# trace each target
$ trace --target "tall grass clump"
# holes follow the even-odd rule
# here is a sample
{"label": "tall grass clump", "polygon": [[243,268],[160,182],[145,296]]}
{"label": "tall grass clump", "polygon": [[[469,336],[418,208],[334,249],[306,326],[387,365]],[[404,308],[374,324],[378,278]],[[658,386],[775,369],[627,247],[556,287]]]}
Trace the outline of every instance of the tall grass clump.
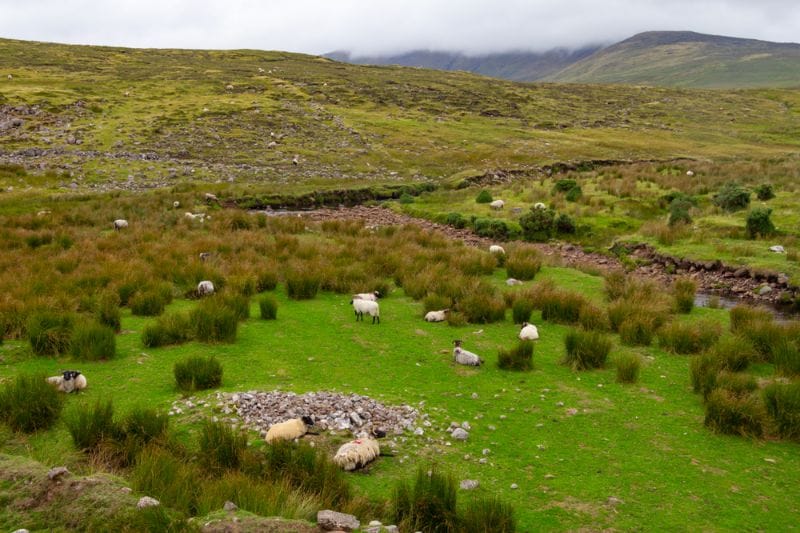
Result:
{"label": "tall grass clump", "polygon": [[586,299],[581,295],[570,291],[557,289],[551,290],[546,289],[539,294],[534,301],[534,305],[541,309],[542,319],[551,322],[567,324],[574,324],[579,321],[581,308],[587,303]]}
{"label": "tall grass clump", "polygon": [[189,515],[196,513],[198,497],[204,486],[205,477],[199,467],[183,458],[176,457],[166,450],[155,446],[150,446],[141,451],[131,476],[133,488],[138,492],[150,495],[158,499],[162,505],[178,510]]}
{"label": "tall grass clump", "polygon": [[529,340],[521,340],[515,347],[507,350],[503,349],[499,350],[498,359],[498,364],[499,368],[506,370],[527,371],[533,369],[533,362],[534,342]]}
{"label": "tall grass clump", "polygon": [[534,307],[533,302],[523,297],[521,298],[516,298],[512,305],[512,313],[514,324],[521,324],[529,321]]}
{"label": "tall grass clump", "polygon": [[161,292],[154,289],[138,292],[131,297],[128,302],[132,314],[136,316],[157,316],[162,314],[168,302],[164,297]]}
{"label": "tall grass clump", "polygon": [[315,271],[310,268],[301,268],[299,269],[291,269],[286,275],[286,285],[289,298],[297,300],[312,299],[315,297],[320,288],[322,281],[319,271]]}
{"label": "tall grass clump", "polygon": [[13,430],[28,433],[50,428],[59,418],[63,405],[63,400],[60,393],[52,385],[47,382],[45,374],[20,374],[12,381],[7,382],[0,390],[0,419],[4,422]]}
{"label": "tall grass clump", "polygon": [[192,338],[193,332],[193,326],[187,313],[169,313],[157,318],[156,322],[148,324],[144,327],[142,334],[142,342],[145,347],[156,347],[168,345],[180,344],[188,341]]}
{"label": "tall grass clump", "polygon": [[34,354],[39,355],[60,355],[68,352],[74,324],[74,317],[69,314],[46,311],[34,314],[28,319],[26,326],[27,336]]}
{"label": "tall grass clump", "polygon": [[201,342],[215,342],[232,343],[236,340],[238,321],[236,313],[214,297],[201,302],[197,307],[190,312],[189,318],[194,327],[194,334],[196,339]]}
{"label": "tall grass clump", "polygon": [[739,396],[728,390],[717,388],[710,393],[706,399],[706,411],[704,424],[712,430],[720,433],[747,436],[760,437],[763,433],[764,409],[756,395]]}
{"label": "tall grass clump", "polygon": [[285,482],[260,481],[236,471],[226,471],[218,478],[207,479],[204,483],[196,499],[197,515],[203,515],[220,510],[226,501],[232,501],[242,510],[262,516],[279,516],[283,518],[294,519],[313,520],[318,509],[323,508],[323,504],[301,492],[295,491]]}
{"label": "tall grass clump", "polygon": [[456,507],[457,499],[457,487],[454,478],[448,475],[442,474],[435,470],[428,472],[421,468],[417,472],[415,482],[411,486],[406,482],[401,482],[395,490],[393,500],[393,509],[394,521],[402,531],[421,531],[433,533],[455,533],[459,531],[459,519]]}
{"label": "tall grass clump", "polygon": [[486,189],[482,189],[478,194],[475,199],[475,203],[490,203],[493,201],[493,197],[490,191]]}
{"label": "tall grass clump", "polygon": [[649,346],[655,334],[655,328],[651,317],[638,315],[626,318],[619,326],[618,330],[622,344],[629,346]]}
{"label": "tall grass clump", "polygon": [[641,358],[635,354],[620,354],[615,358],[616,374],[616,381],[619,383],[635,383],[638,379],[641,366]]}
{"label": "tall grass clump", "polygon": [[98,322],[113,329],[117,333],[121,331],[121,314],[119,306],[120,304],[119,296],[113,292],[104,292],[98,299],[96,313],[96,317]]}
{"label": "tall grass clump", "polygon": [[674,321],[662,327],[658,332],[659,344],[661,348],[676,354],[696,354],[705,350],[715,343],[722,333],[720,325],[716,321],[703,320],[690,323]]}
{"label": "tall grass clump", "polygon": [[73,358],[77,360],[86,361],[93,361],[113,359],[116,354],[116,337],[113,329],[97,322],[87,320],[78,322],[75,326],[72,335],[70,346],[70,351]]}
{"label": "tall grass clump", "polygon": [[92,406],[82,405],[69,410],[65,415],[64,420],[73,442],[76,448],[83,451],[93,451],[105,440],[111,439],[119,432],[114,422],[114,409],[111,401],[102,402],[98,399]]}
{"label": "tall grass clump", "polygon": [[250,316],[250,300],[248,296],[242,294],[230,293],[214,296],[220,300],[222,305],[233,311],[238,321],[242,321],[248,319]]}
{"label": "tall grass clump", "polygon": [[430,311],[434,311],[451,308],[452,301],[449,297],[436,294],[429,294],[423,298],[422,302],[423,304],[423,315]]}
{"label": "tall grass clump", "polygon": [[264,270],[258,273],[256,279],[256,292],[272,291],[276,288],[278,281],[278,277],[274,270],[270,269],[271,270]]}
{"label": "tall grass clump", "polygon": [[710,350],[719,362],[720,368],[736,372],[746,370],[750,363],[756,360],[758,354],[754,346],[748,339],[738,336],[728,334],[720,337]]}
{"label": "tall grass clump", "polygon": [[207,357],[203,356],[191,356],[175,362],[173,369],[173,373],[177,387],[181,390],[187,392],[210,389],[220,386],[222,381],[223,371],[222,366],[214,356]]}
{"label": "tall grass clump", "polygon": [[786,337],[783,337],[776,340],[772,348],[772,361],[778,371],[784,375],[791,376],[800,374],[800,351],[796,342]]}
{"label": "tall grass clump", "polygon": [[583,330],[590,330],[607,331],[609,328],[609,324],[608,317],[605,310],[587,302],[580,307],[578,323]]}
{"label": "tall grass clump", "polygon": [[725,390],[738,397],[744,397],[750,395],[759,388],[755,377],[749,374],[732,372],[724,370],[717,374],[715,388],[721,389]]}
{"label": "tall grass clump", "polygon": [[712,353],[705,353],[699,355],[693,356],[690,361],[690,375],[693,391],[702,394],[705,399],[716,387],[717,377],[722,368],[722,364],[716,355]]}
{"label": "tall grass clump", "polygon": [[512,533],[516,531],[516,521],[513,507],[493,496],[487,496],[474,500],[465,506],[461,520],[461,532],[466,533]]}
{"label": "tall grass clump", "polygon": [[796,440],[800,439],[800,384],[796,383],[790,384],[785,384],[773,383],[765,388],[763,392],[763,396],[766,409],[770,417],[774,420],[778,434],[782,437]]}
{"label": "tall grass clump", "polygon": [[732,332],[737,333],[742,332],[755,323],[764,322],[772,322],[772,315],[768,310],[744,305],[738,305],[730,309],[729,313],[730,321],[730,328]]}
{"label": "tall grass clump", "polygon": [[200,457],[205,466],[214,471],[219,471],[229,469],[237,469],[241,464],[247,445],[247,438],[245,434],[234,430],[228,425],[222,422],[213,422],[207,419],[201,428],[199,439]]}
{"label": "tall grass clump", "polygon": [[694,300],[697,288],[696,284],[693,280],[686,278],[680,278],[674,282],[673,290],[675,301],[675,305],[677,312],[684,314],[690,313],[694,306]]}
{"label": "tall grass clump", "polygon": [[458,305],[458,309],[464,316],[469,323],[481,324],[496,322],[504,319],[506,307],[503,298],[487,291],[475,291],[462,299]]}
{"label": "tall grass clump", "polygon": [[561,363],[570,367],[574,370],[584,370],[604,367],[613,343],[608,336],[598,331],[587,331],[572,329],[565,337],[565,344],[566,354]]}
{"label": "tall grass clump", "polygon": [[119,421],[117,433],[110,444],[111,449],[120,465],[127,466],[134,464],[143,449],[152,442],[163,443],[167,441],[169,425],[169,417],[165,414],[158,413],[154,408],[136,407]]}
{"label": "tall grass clump", "polygon": [[536,249],[528,247],[520,247],[509,252],[505,262],[505,266],[508,277],[523,280],[532,280],[541,268],[541,259],[540,255]]}
{"label": "tall grass clump", "polygon": [[274,296],[270,295],[263,295],[259,300],[259,305],[260,315],[261,319],[266,320],[275,320],[277,317],[277,301]]}

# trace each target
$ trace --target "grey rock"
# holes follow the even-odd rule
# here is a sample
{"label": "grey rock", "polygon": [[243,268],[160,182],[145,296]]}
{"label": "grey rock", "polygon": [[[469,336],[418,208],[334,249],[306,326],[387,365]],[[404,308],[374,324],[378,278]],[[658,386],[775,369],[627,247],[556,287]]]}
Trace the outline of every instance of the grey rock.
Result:
{"label": "grey rock", "polygon": [[139,499],[137,504],[137,508],[140,509],[151,507],[159,506],[160,502],[154,498],[148,496],[144,496]]}
{"label": "grey rock", "polygon": [[335,531],[337,530],[350,531],[360,528],[360,521],[354,516],[349,514],[341,513],[330,510],[322,510],[317,513],[317,522],[319,527],[324,531]]}
{"label": "grey rock", "polygon": [[518,484],[514,483],[513,482],[510,486],[510,488],[515,490],[518,489]]}
{"label": "grey rock", "polygon": [[784,247],[780,245],[773,245],[768,249],[772,252],[781,254],[786,253],[786,251]]}
{"label": "grey rock", "polygon": [[463,490],[472,490],[476,489],[479,485],[479,481],[478,480],[466,479],[467,480],[462,480],[460,483],[460,488]]}
{"label": "grey rock", "polygon": [[65,466],[58,466],[60,467],[55,467],[49,470],[47,475],[49,480],[54,481],[66,474],[70,472]]}
{"label": "grey rock", "polygon": [[226,501],[223,506],[223,510],[228,511],[234,511],[238,510],[238,506],[234,503],[231,501]]}
{"label": "grey rock", "polygon": [[769,293],[773,290],[771,286],[764,284],[758,289],[757,293],[759,296],[763,296]]}
{"label": "grey rock", "polygon": [[29,530],[25,529],[18,529],[13,532],[14,533],[30,533]]}
{"label": "grey rock", "polygon": [[395,525],[388,525],[390,526],[386,526],[386,533],[399,533],[399,528]]}
{"label": "grey rock", "polygon": [[468,439],[469,435],[469,433],[464,429],[460,427],[458,427],[452,431],[451,436],[454,439],[463,441]]}
{"label": "grey rock", "polygon": [[371,520],[368,525],[369,527],[382,526],[382,524],[380,521],[376,520]]}
{"label": "grey rock", "polygon": [[618,498],[612,496],[607,499],[607,504],[611,506],[616,506],[622,504],[624,504],[624,501]]}

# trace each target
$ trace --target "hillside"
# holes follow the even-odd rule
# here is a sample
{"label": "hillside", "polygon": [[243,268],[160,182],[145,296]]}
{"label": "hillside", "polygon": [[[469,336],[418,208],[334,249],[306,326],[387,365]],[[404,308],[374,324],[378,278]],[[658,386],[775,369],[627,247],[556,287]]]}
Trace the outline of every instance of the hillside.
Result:
{"label": "hillside", "polygon": [[707,88],[764,87],[800,87],[800,44],[782,43],[708,35],[691,32],[648,32],[639,34],[617,44],[601,50],[590,56],[567,67],[562,71],[548,77],[548,81],[583,83],[609,83]]}
{"label": "hillside", "polygon": [[338,51],[326,55],[329,59],[364,65],[392,65],[454,71],[464,71],[487,76],[515,81],[536,81],[557,73],[570,65],[587,57],[598,51],[602,47],[596,46],[589,46],[576,50],[559,48],[540,53],[530,52],[511,52],[474,56],[457,53],[418,50],[395,55],[375,56],[355,56],[347,52]]}

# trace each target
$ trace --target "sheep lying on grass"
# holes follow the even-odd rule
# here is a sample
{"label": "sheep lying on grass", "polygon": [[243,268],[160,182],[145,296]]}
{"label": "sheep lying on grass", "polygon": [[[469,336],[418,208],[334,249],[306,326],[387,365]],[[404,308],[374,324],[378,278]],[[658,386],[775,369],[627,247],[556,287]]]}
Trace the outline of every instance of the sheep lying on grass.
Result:
{"label": "sheep lying on grass", "polygon": [[190,212],[185,212],[184,217],[185,219],[194,221],[198,220],[202,222],[205,220],[206,215],[203,213],[199,213],[195,214]]}
{"label": "sheep lying on grass", "polygon": [[540,202],[536,202],[533,207],[535,208],[533,209],[546,209],[546,205],[544,203]]}
{"label": "sheep lying on grass", "polygon": [[84,375],[79,371],[74,371],[68,370],[63,372],[60,376],[47,377],[48,383],[55,385],[58,391],[67,393],[74,392],[85,389],[87,386],[87,381]]}
{"label": "sheep lying on grass", "polygon": [[124,228],[128,228],[128,221],[124,219],[118,219],[113,221],[113,226],[116,231],[118,231]]}
{"label": "sheep lying on grass", "polygon": [[504,206],[504,201],[499,199],[493,201],[489,204],[492,209],[499,210],[503,208]]}
{"label": "sheep lying on grass", "polygon": [[295,418],[271,425],[265,437],[267,444],[277,440],[292,440],[300,438],[308,432],[309,426],[313,426],[314,422],[312,418],[304,415],[300,418]]}
{"label": "sheep lying on grass", "polygon": [[197,291],[198,295],[202,297],[202,296],[209,295],[213,294],[215,290],[214,286],[212,282],[208,280],[204,280],[199,283],[197,287]]}
{"label": "sheep lying on grass", "polygon": [[380,292],[376,290],[370,293],[362,293],[354,294],[352,297],[353,300],[360,299],[362,300],[377,301],[381,296]]}
{"label": "sheep lying on grass", "polygon": [[489,248],[489,252],[493,254],[505,255],[505,252],[504,248],[498,245],[491,245]]}
{"label": "sheep lying on grass", "polygon": [[462,365],[475,366],[479,366],[484,362],[478,355],[461,348],[462,340],[453,340],[454,347],[453,353],[455,362]]}
{"label": "sheep lying on grass", "polygon": [[449,313],[449,309],[444,309],[442,310],[434,311],[430,311],[425,315],[424,320],[428,322],[441,322],[447,320],[447,314]]}
{"label": "sheep lying on grass", "polygon": [[536,326],[527,322],[523,322],[522,327],[519,334],[519,339],[524,340],[539,340],[539,335]]}
{"label": "sheep lying on grass", "polygon": [[380,324],[380,319],[379,304],[375,301],[359,299],[354,299],[350,302],[353,306],[357,322],[360,318],[363,322],[363,317],[365,313],[372,317],[372,324],[376,323]]}
{"label": "sheep lying on grass", "polygon": [[380,455],[380,448],[378,442],[366,434],[362,432],[357,439],[346,443],[341,446],[336,453],[333,459],[334,463],[346,471],[351,471],[362,468],[372,461]]}

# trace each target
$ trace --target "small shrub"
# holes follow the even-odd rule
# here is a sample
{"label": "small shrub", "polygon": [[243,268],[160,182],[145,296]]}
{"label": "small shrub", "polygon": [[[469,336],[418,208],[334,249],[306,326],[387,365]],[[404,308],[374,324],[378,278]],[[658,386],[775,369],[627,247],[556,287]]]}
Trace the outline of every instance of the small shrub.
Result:
{"label": "small shrub", "polygon": [[401,204],[410,204],[414,203],[414,197],[406,192],[405,192],[400,195],[398,202]]}
{"label": "small shrub", "polygon": [[744,397],[749,395],[758,389],[758,385],[754,376],[748,374],[725,371],[723,370],[717,374],[715,388],[722,389],[727,391],[737,397]]}
{"label": "small shrub", "polygon": [[443,296],[436,294],[430,294],[423,299],[423,315],[430,311],[435,311],[449,308],[452,303],[450,297]]}
{"label": "small shrub", "polygon": [[773,209],[757,207],[749,211],[746,221],[746,231],[750,239],[754,239],[759,236],[766,237],[774,234],[776,230],[775,227],[770,218]]}
{"label": "small shrub", "polygon": [[63,406],[63,400],[60,393],[46,381],[46,376],[42,374],[20,374],[14,380],[7,383],[0,390],[0,417],[12,430],[29,433],[49,428],[57,421]]}
{"label": "small shrub", "polygon": [[138,316],[157,316],[163,313],[167,303],[162,294],[154,290],[146,290],[148,291],[138,292],[131,297],[128,303],[133,315]]}
{"label": "small shrub", "polygon": [[507,240],[514,232],[508,224],[502,220],[494,218],[477,218],[472,222],[473,230],[477,235],[482,237],[499,240]]}
{"label": "small shrub", "polygon": [[168,415],[159,413],[154,409],[140,407],[136,407],[123,418],[119,426],[121,435],[118,435],[118,439],[124,438],[126,440],[135,441],[138,446],[137,452],[147,444],[156,440],[162,439],[166,436],[169,425],[169,419]]}
{"label": "small shrub", "polygon": [[719,433],[759,437],[763,434],[763,408],[755,395],[740,397],[726,390],[718,388],[712,391],[706,399],[706,413],[704,422],[707,427]]}
{"label": "small shrub", "polygon": [[777,370],[784,375],[792,376],[800,374],[800,351],[796,343],[790,339],[786,338],[781,338],[776,340],[772,348],[772,360]]}
{"label": "small shrub", "polygon": [[214,422],[206,420],[201,429],[199,437],[200,456],[207,467],[213,470],[237,469],[240,465],[247,446],[247,438],[244,433],[236,432],[223,422]]}
{"label": "small shrub", "polygon": [[638,379],[641,366],[641,358],[635,354],[620,354],[615,358],[616,372],[616,381],[620,383],[635,383]]}
{"label": "small shrub", "polygon": [[561,363],[569,366],[574,370],[583,370],[597,368],[601,368],[605,365],[607,358],[612,346],[611,340],[605,335],[596,331],[571,330],[565,337],[565,342],[566,354]]}
{"label": "small shrub", "polygon": [[215,296],[215,298],[219,298],[223,306],[231,310],[236,316],[237,320],[242,321],[248,319],[250,315],[250,300],[248,296],[237,294],[223,294]]}
{"label": "small shrub", "polygon": [[402,481],[395,490],[393,500],[393,508],[394,522],[404,531],[422,531],[434,533],[448,533],[458,531],[459,523],[456,506],[457,494],[457,488],[455,480],[450,475],[444,475],[435,470],[429,473],[420,467],[417,473],[413,487]]}
{"label": "small shrub", "polygon": [[506,259],[505,266],[508,277],[523,280],[532,280],[541,268],[541,259],[538,251],[532,248],[518,248],[510,253]]}
{"label": "small shrub", "polygon": [[757,353],[754,346],[748,339],[732,335],[723,335],[710,350],[719,363],[719,367],[734,372],[739,372],[747,369],[751,361],[754,361],[757,357]]}
{"label": "small shrub", "polygon": [[454,327],[461,327],[467,325],[467,320],[464,314],[459,312],[449,312],[447,316],[446,320],[449,326]]}
{"label": "small shrub", "polygon": [[556,290],[548,295],[543,295],[541,305],[542,319],[551,322],[567,324],[574,324],[578,322],[580,318],[580,310],[586,304],[586,300],[580,294],[562,290]]}
{"label": "small shrub", "polygon": [[259,306],[261,319],[266,320],[275,320],[277,316],[277,301],[274,296],[266,295],[261,297],[259,301]]}
{"label": "small shrub", "polygon": [[446,224],[458,229],[466,228],[469,223],[469,220],[461,214],[456,212],[448,213],[445,220]]}
{"label": "small shrub", "polygon": [[271,291],[275,289],[277,285],[278,281],[277,274],[272,270],[264,270],[259,273],[256,278],[256,291],[258,292]]}
{"label": "small shrub", "polygon": [[771,321],[755,321],[740,330],[740,335],[750,341],[761,359],[766,362],[773,362],[773,352],[776,347],[786,347],[781,344],[788,338],[787,330],[779,324]]}
{"label": "small shrub", "polygon": [[70,348],[72,357],[78,360],[87,361],[92,361],[113,359],[116,354],[116,339],[114,331],[111,328],[93,321],[84,321],[77,324],[73,331]]}
{"label": "small shrub", "polygon": [[119,308],[120,302],[118,295],[112,292],[105,292],[99,297],[97,306],[96,317],[99,323],[112,328],[114,332],[120,332],[121,328],[121,313]]}
{"label": "small shrub", "polygon": [[755,187],[755,192],[758,200],[763,201],[767,201],[774,198],[775,196],[772,185],[768,184],[763,184]]}
{"label": "small shrub", "polygon": [[600,308],[587,302],[580,306],[578,324],[585,330],[592,330],[605,331],[609,329],[609,322],[606,312]]}
{"label": "small shrub", "polygon": [[142,333],[142,342],[145,347],[156,347],[168,345],[179,344],[189,341],[193,333],[193,327],[190,321],[188,313],[171,313],[160,317],[155,321],[157,322],[146,325]]}
{"label": "small shrub", "polygon": [[64,417],[65,423],[76,448],[83,451],[94,451],[102,441],[113,438],[119,431],[113,420],[114,411],[112,401],[102,402],[98,399],[93,406],[79,406],[67,412]]}
{"label": "small shrub", "polygon": [[508,350],[500,349],[498,357],[498,365],[501,369],[508,370],[527,371],[533,369],[533,359],[534,345],[533,341],[525,340],[521,340],[516,347]]}
{"label": "small shrub", "polygon": [[703,320],[691,323],[683,323],[674,321],[661,328],[658,333],[659,345],[666,350],[678,354],[695,354],[707,349],[721,336],[721,328],[717,322]]}
{"label": "small shrub", "polygon": [[222,381],[223,371],[221,364],[217,361],[215,357],[191,356],[174,363],[173,372],[176,384],[179,389],[188,392],[213,388],[220,386]]}
{"label": "small shrub", "polygon": [[504,319],[506,307],[504,301],[501,297],[491,293],[482,291],[477,291],[467,295],[458,303],[458,309],[463,315],[469,323],[478,324],[491,323],[499,321]]}
{"label": "small shrub", "polygon": [[555,182],[552,190],[552,194],[567,193],[571,190],[578,186],[577,181],[573,179],[560,179]]}
{"label": "small shrub", "polygon": [[289,297],[296,300],[313,299],[319,290],[322,280],[319,272],[315,271],[308,269],[293,269],[288,272],[286,278],[287,293]]}
{"label": "small shrub", "polygon": [[625,319],[618,328],[621,342],[625,345],[630,346],[650,346],[655,333],[654,323],[650,317],[642,316],[632,316]]}
{"label": "small shrub", "polygon": [[750,203],[750,192],[735,183],[727,182],[712,199],[713,203],[725,211],[732,212],[744,209],[748,207]]}
{"label": "small shrub", "polygon": [[555,220],[555,231],[559,234],[571,235],[576,233],[576,225],[574,220],[567,214],[561,213]]}
{"label": "small shrub", "polygon": [[581,198],[582,194],[582,190],[579,185],[575,185],[575,186],[568,190],[564,198],[569,202],[577,202]]}
{"label": "small shrub", "polygon": [[490,203],[493,201],[493,197],[490,191],[486,189],[482,189],[478,194],[475,199],[475,203]]}
{"label": "small shrub", "polygon": [[519,223],[522,229],[523,235],[526,240],[536,242],[541,242],[546,241],[552,237],[555,230],[555,212],[550,209],[539,209],[531,208],[531,210],[520,218]]}
{"label": "small shrub", "polygon": [[534,308],[532,302],[524,298],[516,298],[512,305],[512,310],[513,320],[515,324],[521,324],[529,321]]}
{"label": "small shrub", "polygon": [[627,281],[627,277],[625,273],[619,270],[613,270],[604,275],[604,290],[606,294],[606,298],[610,301],[615,301],[622,298],[626,295],[628,286]]}
{"label": "small shrub", "polygon": [[697,286],[693,280],[686,278],[680,278],[674,282],[673,290],[676,310],[680,313],[686,314],[690,313],[694,306],[694,300]]}
{"label": "small shrub", "polygon": [[194,327],[194,337],[201,342],[216,342],[233,343],[236,339],[238,324],[236,313],[213,298],[202,302],[190,312],[189,318]]}
{"label": "small shrub", "polygon": [[772,316],[770,312],[765,309],[753,307],[745,305],[737,305],[729,310],[731,331],[735,333],[744,332],[753,322],[772,322]]}
{"label": "small shrub", "polygon": [[775,422],[778,433],[782,437],[796,440],[800,439],[800,384],[796,383],[790,384],[783,384],[773,383],[765,388],[763,392],[763,397],[767,412]]}
{"label": "small shrub", "polygon": [[31,316],[27,322],[26,328],[28,339],[35,355],[58,355],[66,353],[69,349],[74,323],[72,315],[53,312],[41,312]]}
{"label": "small shrub", "polygon": [[461,532],[466,533],[512,533],[516,531],[516,521],[513,508],[510,504],[504,503],[492,495],[475,500],[465,507],[461,521]]}
{"label": "small shrub", "polygon": [[692,386],[695,393],[701,393],[705,399],[715,387],[717,376],[722,366],[718,358],[712,353],[705,353],[691,358],[690,365],[690,374]]}

